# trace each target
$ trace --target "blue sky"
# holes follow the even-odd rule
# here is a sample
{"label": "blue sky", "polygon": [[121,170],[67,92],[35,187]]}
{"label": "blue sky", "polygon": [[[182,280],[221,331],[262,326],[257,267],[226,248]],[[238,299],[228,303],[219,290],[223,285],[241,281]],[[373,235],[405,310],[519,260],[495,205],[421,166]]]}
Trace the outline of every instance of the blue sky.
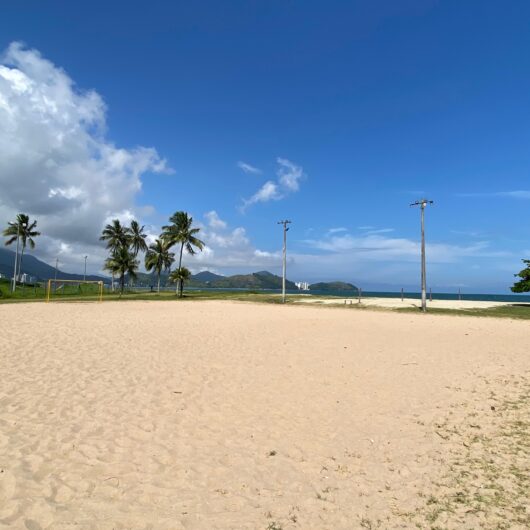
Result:
{"label": "blue sky", "polygon": [[[73,98],[93,90],[102,102],[97,111],[97,127],[81,116],[74,119],[84,136],[94,134],[100,144],[133,153],[139,145],[157,150],[150,160],[135,158],[135,168],[122,166],[124,182],[139,181],[113,205],[84,212],[94,219],[94,228],[67,223],[85,234],[77,239],[49,216],[46,206],[15,195],[0,200],[5,217],[26,206],[51,235],[35,253],[48,260],[60,252],[65,268],[75,269],[83,252],[91,252],[93,271],[100,269],[96,222],[117,211],[136,215],[155,233],[174,210],[187,209],[203,226],[209,253],[188,264],[229,274],[266,268],[278,273],[281,230],[276,221],[285,217],[291,218],[289,276],[294,280],[349,280],[368,289],[414,287],[419,284],[419,213],[408,204],[424,194],[436,202],[427,212],[429,283],[438,290],[507,291],[522,258],[530,255],[528,235],[530,144],[530,70],[528,66],[530,4],[524,2],[404,0],[396,1],[96,2],[28,2],[3,6],[0,22],[0,48],[7,50],[13,41],[25,43],[0,62],[45,86],[49,98],[61,98],[62,91],[49,86],[49,75],[30,68],[34,61],[51,61],[55,73],[62,69],[72,82]],[[60,164],[67,158],[72,168],[73,147],[58,155],[52,141],[42,147],[60,168],[53,175],[49,162],[39,159],[50,178],[48,197],[64,201],[64,215],[79,213],[81,198],[92,205],[90,185],[77,180],[70,187]],[[7,150],[15,132],[43,114],[37,111],[18,120],[0,139],[1,153],[13,165],[0,165],[0,176],[18,173],[29,187],[39,168],[24,173],[24,163]],[[8,104],[28,107],[6,73]],[[98,185],[103,189],[114,159],[110,155]],[[56,138],[59,121],[44,133]]]}

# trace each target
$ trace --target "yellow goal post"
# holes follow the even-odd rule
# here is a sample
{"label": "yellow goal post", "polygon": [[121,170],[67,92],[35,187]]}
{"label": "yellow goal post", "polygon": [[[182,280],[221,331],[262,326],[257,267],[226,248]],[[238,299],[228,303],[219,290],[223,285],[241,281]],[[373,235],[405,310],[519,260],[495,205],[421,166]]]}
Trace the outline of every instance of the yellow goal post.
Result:
{"label": "yellow goal post", "polygon": [[[97,286],[96,293],[98,303],[103,301],[103,297],[104,281],[77,280],[49,279],[47,283],[46,294],[46,302],[53,300],[52,293],[52,286],[54,286],[53,293],[56,294],[59,286],[59,288],[64,290],[65,284],[77,284],[79,288],[84,284],[93,285]],[[84,296],[77,293],[69,296],[73,299],[77,296]]]}

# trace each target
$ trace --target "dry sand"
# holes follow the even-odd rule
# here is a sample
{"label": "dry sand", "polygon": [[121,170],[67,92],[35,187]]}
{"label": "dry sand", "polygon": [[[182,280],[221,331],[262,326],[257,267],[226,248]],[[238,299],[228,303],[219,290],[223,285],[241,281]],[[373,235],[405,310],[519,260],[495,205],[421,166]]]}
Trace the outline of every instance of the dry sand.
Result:
{"label": "dry sand", "polygon": [[[415,517],[454,453],[470,445],[456,439],[452,425],[468,425],[469,414],[488,424],[496,400],[506,389],[517,388],[511,377],[529,371],[528,322],[481,318],[346,311],[342,309],[197,301],[189,302],[115,302],[0,305],[2,338],[0,364],[0,528],[26,529],[293,529],[428,528]],[[456,522],[442,528],[477,528]]]}
{"label": "dry sand", "polygon": [[[474,309],[484,309],[509,305],[513,305],[513,302],[488,301],[461,300],[427,300],[427,307],[441,309],[455,309],[459,310]],[[421,300],[410,298],[396,298],[374,297],[363,297],[360,302],[360,305],[397,309],[395,308],[421,308]],[[334,305],[357,305],[359,301],[357,297],[343,298],[338,297],[332,298],[321,298],[315,297],[309,296],[294,298],[295,303]]]}

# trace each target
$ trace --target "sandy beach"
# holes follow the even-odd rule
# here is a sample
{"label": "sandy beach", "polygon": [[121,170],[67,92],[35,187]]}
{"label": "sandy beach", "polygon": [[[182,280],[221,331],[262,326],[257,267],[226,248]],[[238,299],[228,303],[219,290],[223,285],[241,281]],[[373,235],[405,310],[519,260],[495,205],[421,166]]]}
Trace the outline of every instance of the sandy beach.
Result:
{"label": "sandy beach", "polygon": [[[170,302],[41,303],[0,305],[2,332],[0,371],[0,527],[16,529],[249,529],[284,529],[431,528],[432,498],[445,499],[442,487],[458,495],[486,483],[454,487],[447,477],[450,462],[467,454],[497,449],[499,470],[514,463],[494,431],[521,412],[504,405],[526,393],[530,361],[528,353],[529,322],[501,319],[443,316],[215,301]],[[441,528],[475,528],[511,517],[507,506],[492,514],[464,509],[454,515],[436,514]],[[524,519],[515,514],[511,528],[526,528]],[[528,501],[518,499],[523,515],[528,512]],[[510,482],[504,489],[517,493]]]}
{"label": "sandy beach", "polygon": [[[337,297],[323,298],[319,298],[315,296],[300,296],[292,299],[297,303],[327,305],[361,305],[367,307],[376,307],[392,309],[405,308],[421,308],[421,300],[412,298],[397,298],[375,297],[362,297],[360,301],[355,297],[343,298]],[[485,309],[512,305],[512,302],[492,301],[462,300],[432,300],[427,299],[427,307],[435,309],[452,309],[456,310],[479,309]]]}

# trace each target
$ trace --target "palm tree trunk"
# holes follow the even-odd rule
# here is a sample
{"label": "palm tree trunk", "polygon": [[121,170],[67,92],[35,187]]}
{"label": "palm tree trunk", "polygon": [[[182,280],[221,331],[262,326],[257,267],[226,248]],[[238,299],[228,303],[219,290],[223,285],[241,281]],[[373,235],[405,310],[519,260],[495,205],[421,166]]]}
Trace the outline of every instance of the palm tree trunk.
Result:
{"label": "palm tree trunk", "polygon": [[160,271],[158,274],[158,282],[157,291],[159,295],[160,293]]}
{"label": "palm tree trunk", "polygon": [[[179,276],[181,272],[182,262],[183,252],[184,242],[182,242],[181,245],[179,260]],[[178,283],[178,296],[181,297],[182,295],[182,280],[183,279],[179,278]]]}
{"label": "palm tree trunk", "polygon": [[22,247],[21,254],[19,262],[18,270],[18,274],[17,279],[20,280],[22,262],[26,244],[23,244]]}
{"label": "palm tree trunk", "polygon": [[120,279],[121,288],[121,292],[120,296],[122,295],[124,291],[125,281],[125,275],[126,274],[122,273]]}

